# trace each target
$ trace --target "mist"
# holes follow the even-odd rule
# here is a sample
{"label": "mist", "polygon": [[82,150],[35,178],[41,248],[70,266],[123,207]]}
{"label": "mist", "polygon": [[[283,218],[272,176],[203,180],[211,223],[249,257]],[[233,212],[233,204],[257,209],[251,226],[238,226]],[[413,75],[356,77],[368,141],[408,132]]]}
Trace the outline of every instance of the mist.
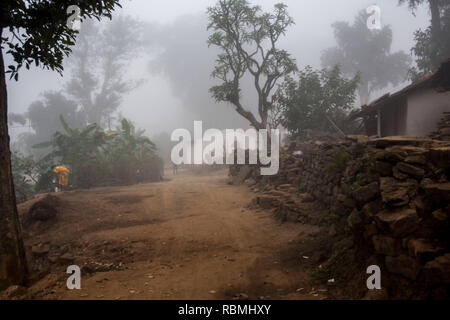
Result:
{"label": "mist", "polygon": [[[131,60],[124,76],[127,79],[145,79],[145,83],[124,96],[118,112],[131,120],[139,127],[145,129],[147,134],[152,135],[164,132],[170,132],[176,128],[192,128],[193,120],[203,120],[205,127],[226,128],[247,128],[250,124],[235,112],[234,108],[228,104],[215,102],[208,91],[215,81],[210,77],[218,51],[207,46],[207,24],[206,7],[214,5],[215,1],[198,1],[186,3],[185,1],[136,1],[123,2],[123,8],[117,10],[113,16],[126,15],[134,18],[143,23],[142,43],[136,44],[145,46],[145,52]],[[351,23],[358,12],[373,2],[356,0],[346,1],[305,1],[284,1],[296,23],[280,41],[280,47],[291,53],[300,68],[309,65],[315,68],[321,68],[320,57],[324,50],[336,44],[333,34],[332,23],[336,21],[346,21]],[[62,89],[74,70],[67,67],[62,77],[56,73],[35,68],[27,72],[23,72],[19,83],[12,80],[8,81],[9,97],[9,113],[25,113],[31,103],[40,99],[45,91]],[[413,44],[413,34],[415,30],[426,27],[429,23],[428,9],[420,6],[413,16],[406,6],[398,6],[396,1],[380,1],[382,25],[390,25],[393,32],[392,51],[402,50],[408,54]],[[244,95],[248,110],[254,110],[254,92],[250,85],[244,86]],[[14,141],[21,132],[32,130],[27,125],[23,126],[16,125],[9,130]],[[269,10],[277,1],[258,1],[265,10]],[[396,88],[387,88],[373,94],[372,99]],[[112,23],[106,20],[100,24]]]}

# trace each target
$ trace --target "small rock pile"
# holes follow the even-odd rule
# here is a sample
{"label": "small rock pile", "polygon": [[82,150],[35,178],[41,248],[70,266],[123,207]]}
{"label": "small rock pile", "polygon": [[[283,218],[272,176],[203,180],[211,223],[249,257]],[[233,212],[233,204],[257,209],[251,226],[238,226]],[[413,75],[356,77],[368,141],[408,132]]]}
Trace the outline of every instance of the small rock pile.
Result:
{"label": "small rock pile", "polygon": [[[246,173],[240,175],[240,180],[245,176],[255,190],[269,192],[253,201],[265,207],[274,207],[276,212],[284,211],[291,221],[305,222],[305,217],[301,214],[305,198],[309,196],[327,210],[329,219],[315,220],[320,224],[334,224],[329,228],[343,237],[350,236],[357,249],[369,261],[378,263],[385,277],[385,286],[392,298],[450,297],[450,142],[401,137],[370,140],[365,136],[348,136],[346,140],[337,142],[314,142],[299,144],[294,143],[280,152],[280,172],[273,176],[259,176],[259,168],[232,166],[230,175],[238,175],[243,167]],[[280,191],[290,193],[293,200],[283,194],[275,194]],[[406,292],[412,292],[410,297]]]}

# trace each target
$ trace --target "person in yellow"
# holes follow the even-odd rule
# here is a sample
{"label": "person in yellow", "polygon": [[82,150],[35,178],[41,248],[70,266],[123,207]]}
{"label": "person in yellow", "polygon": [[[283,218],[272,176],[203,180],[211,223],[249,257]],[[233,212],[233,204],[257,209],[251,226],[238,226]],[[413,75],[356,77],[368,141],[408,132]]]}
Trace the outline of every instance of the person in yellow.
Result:
{"label": "person in yellow", "polygon": [[58,189],[64,190],[62,189],[68,186],[68,180],[70,172],[65,166],[55,166],[52,171],[58,176],[57,186],[58,186],[56,190],[54,191],[58,192]]}

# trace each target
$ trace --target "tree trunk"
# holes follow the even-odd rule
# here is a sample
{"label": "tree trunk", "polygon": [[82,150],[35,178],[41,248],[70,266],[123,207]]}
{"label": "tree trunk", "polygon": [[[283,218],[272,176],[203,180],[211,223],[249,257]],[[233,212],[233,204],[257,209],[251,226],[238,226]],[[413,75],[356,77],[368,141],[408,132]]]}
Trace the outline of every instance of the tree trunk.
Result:
{"label": "tree trunk", "polygon": [[[4,289],[11,285],[15,284],[20,285],[24,283],[27,271],[25,256],[20,224],[16,205],[16,201],[12,176],[7,119],[7,94],[5,74],[5,69],[2,50],[0,48],[0,149],[0,290]],[[2,29],[0,29],[0,37],[2,33]]]}
{"label": "tree trunk", "polygon": [[[441,38],[441,21],[439,4],[439,0],[429,0],[429,3],[431,15],[431,29],[432,45],[437,47]],[[431,58],[433,65],[437,68],[439,67],[441,62],[437,50],[432,50],[431,54]]]}

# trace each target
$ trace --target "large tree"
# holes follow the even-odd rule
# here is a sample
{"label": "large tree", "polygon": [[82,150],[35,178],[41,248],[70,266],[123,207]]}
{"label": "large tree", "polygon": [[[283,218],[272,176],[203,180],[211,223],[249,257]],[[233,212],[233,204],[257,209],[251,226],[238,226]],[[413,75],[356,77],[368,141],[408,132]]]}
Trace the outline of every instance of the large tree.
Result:
{"label": "large tree", "polygon": [[332,67],[337,64],[341,66],[342,70],[345,75],[352,76],[358,72],[360,73],[360,78],[359,94],[361,105],[366,103],[370,100],[370,95],[373,91],[382,89],[388,86],[389,84],[396,85],[405,80],[406,80],[410,62],[410,57],[402,51],[391,53],[392,35],[392,31],[389,26],[385,26],[380,30],[370,30],[367,26],[367,14],[362,10],[356,17],[353,26],[346,22],[335,22],[333,25],[335,38],[337,42],[337,47],[330,48],[324,51],[322,57],[322,65],[325,67]]}
{"label": "large tree", "polygon": [[141,80],[125,80],[124,75],[132,59],[136,57],[142,47],[139,45],[142,34],[142,25],[136,20],[121,14],[102,28],[95,25],[93,21],[87,21],[81,25],[80,34],[77,39],[77,44],[68,60],[68,64],[71,70],[71,77],[65,89],[72,99],[78,103],[86,117],[87,123],[95,123],[108,126],[110,130],[112,115],[118,108],[122,101],[122,97],[141,83]]}
{"label": "large tree", "polygon": [[[18,80],[20,68],[25,66],[28,70],[33,63],[37,66],[62,72],[62,59],[70,53],[70,48],[74,43],[77,32],[67,22],[72,13],[67,13],[68,6],[77,5],[81,10],[80,15],[82,19],[107,17],[111,18],[112,11],[119,4],[117,0],[3,0],[0,9],[0,34],[1,38],[0,67],[0,290],[12,284],[22,284],[25,279],[27,270],[20,224],[18,216],[12,176],[7,114],[7,100],[6,73],[10,73],[10,77]],[[3,55],[4,51],[12,56],[14,63],[5,70]]]}
{"label": "large tree", "polygon": [[415,45],[412,49],[412,53],[415,55],[417,67],[411,69],[411,75],[413,79],[427,73],[434,72],[438,69],[443,60],[450,58],[450,2],[447,0],[399,0],[399,4],[408,3],[410,9],[414,13],[418,6],[426,3],[428,4],[431,17],[431,24],[427,29],[423,30],[419,29],[414,33]]}
{"label": "large tree", "polygon": [[[211,76],[220,80],[222,84],[212,87],[210,91],[217,102],[227,102],[233,104],[239,114],[248,120],[255,129],[267,129],[269,114],[273,107],[273,94],[280,80],[297,70],[296,63],[288,52],[278,47],[278,42],[285,33],[288,27],[294,23],[292,18],[288,15],[286,4],[276,4],[272,13],[263,12],[260,6],[252,6],[247,0],[221,0],[213,7],[208,8],[209,23],[208,29],[215,32],[208,38],[208,44],[218,47],[221,51],[217,58],[215,68]],[[242,103],[241,94],[243,76],[249,76],[254,84],[257,96],[257,107],[259,119]]]}

